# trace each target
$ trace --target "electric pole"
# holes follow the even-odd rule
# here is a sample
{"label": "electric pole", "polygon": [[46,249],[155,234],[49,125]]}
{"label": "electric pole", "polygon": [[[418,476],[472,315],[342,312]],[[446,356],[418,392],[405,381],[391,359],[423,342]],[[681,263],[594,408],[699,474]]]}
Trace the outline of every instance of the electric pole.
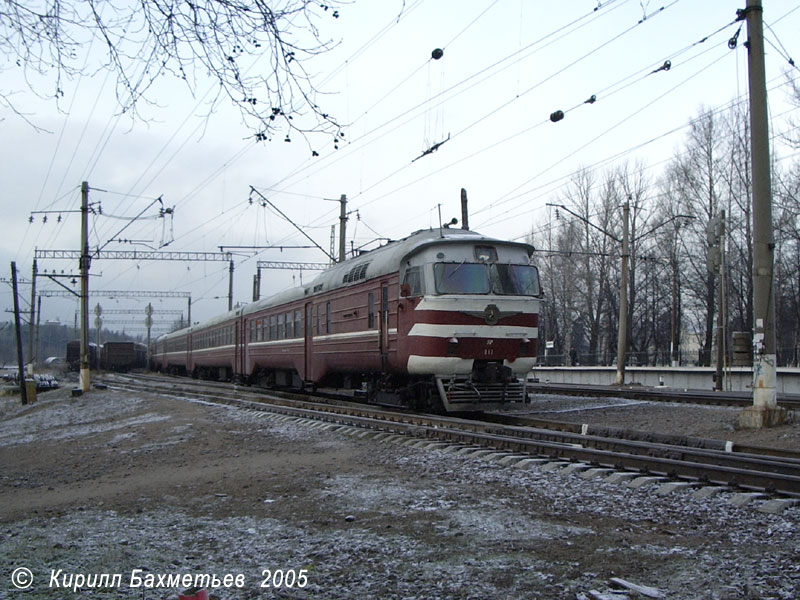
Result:
{"label": "electric pole", "polygon": [[81,186],[81,253],[79,262],[81,286],[80,295],[81,320],[80,369],[79,379],[81,392],[89,392],[90,386],[89,343],[89,310],[88,306],[89,294],[89,277],[90,259],[88,240],[88,215],[89,209],[88,205],[89,185],[85,180]]}
{"label": "electric pole", "polygon": [[96,328],[96,348],[99,359],[100,354],[101,342],[101,330],[103,323],[102,317],[103,311],[101,306],[98,302],[95,307],[95,315],[96,315],[94,323]]}
{"label": "electric pole", "polygon": [[785,409],[777,407],[776,380],[776,352],[774,287],[773,276],[774,252],[767,94],[765,77],[762,8],[761,0],[747,0],[746,8],[738,13],[740,18],[744,16],[747,22],[751,139],[751,158],[753,185],[753,239],[754,325],[753,406],[744,409],[740,416],[740,425],[744,427],[757,428],[782,424],[785,418]]}
{"label": "electric pole", "polygon": [[340,218],[339,246],[338,261],[340,262],[344,262],[346,253],[346,223],[348,219],[346,210],[347,198],[345,194],[342,194],[339,201],[340,203]]}
{"label": "electric pole", "polygon": [[229,279],[228,302],[228,311],[231,311],[233,307],[233,286],[234,266],[234,262],[231,258],[229,265]]}
{"label": "electric pole", "polygon": [[12,283],[14,312],[16,336],[16,341],[18,360],[19,376],[19,380],[21,396],[21,402],[24,406],[28,403],[22,346],[21,328],[20,321],[20,313],[18,295],[17,274],[16,265],[13,260],[11,263]]}
{"label": "electric pole", "polygon": [[621,266],[621,276],[619,314],[617,371],[616,378],[616,385],[624,385],[625,381],[625,359],[627,343],[628,299],[628,264],[630,252],[629,245],[629,218],[630,206],[628,199],[623,206],[623,232]]}
{"label": "electric pole", "polygon": [[708,270],[717,276],[719,284],[717,326],[717,347],[715,377],[715,390],[720,392],[723,388],[725,353],[725,320],[727,312],[725,298],[726,285],[725,280],[725,210],[721,209],[717,216],[710,220],[707,226],[707,240],[709,245],[708,254]]}
{"label": "electric pole", "polygon": [[38,265],[36,259],[34,259],[32,269],[31,294],[31,300],[29,326],[29,341],[28,356],[30,373],[33,374],[34,370],[35,360],[34,343],[35,339],[34,324],[36,320],[36,281]]}
{"label": "electric pole", "polygon": [[148,303],[148,304],[145,310],[146,317],[145,318],[145,323],[147,334],[146,353],[146,361],[147,367],[145,368],[149,371],[151,362],[151,330],[153,323],[152,315],[154,311],[153,310],[152,303]]}

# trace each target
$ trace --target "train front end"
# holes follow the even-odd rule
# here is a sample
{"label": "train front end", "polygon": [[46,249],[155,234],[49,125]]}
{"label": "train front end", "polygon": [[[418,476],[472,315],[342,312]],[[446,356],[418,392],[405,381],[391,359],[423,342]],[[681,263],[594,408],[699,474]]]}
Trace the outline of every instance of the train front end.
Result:
{"label": "train front end", "polygon": [[536,361],[541,291],[537,267],[531,264],[532,247],[526,244],[490,239],[468,231],[444,230],[440,239],[433,240],[405,258],[401,270],[401,316],[398,323],[406,323],[407,366],[410,376],[432,377],[432,404],[440,403],[447,412],[485,410],[527,401],[526,380]]}

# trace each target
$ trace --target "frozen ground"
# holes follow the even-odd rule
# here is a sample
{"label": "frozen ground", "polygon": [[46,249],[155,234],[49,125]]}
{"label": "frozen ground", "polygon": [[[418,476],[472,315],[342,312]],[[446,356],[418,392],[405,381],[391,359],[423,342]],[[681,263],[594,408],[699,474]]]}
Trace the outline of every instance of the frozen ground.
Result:
{"label": "frozen ground", "polygon": [[[242,410],[212,407],[183,400],[97,390],[74,400],[61,390],[42,395],[34,406],[20,407],[16,398],[0,398],[0,598],[176,598],[181,587],[130,588],[130,576],[182,574],[242,575],[243,587],[217,588],[212,594],[219,599],[248,598],[345,599],[354,598],[588,598],[591,590],[610,593],[612,576],[658,589],[666,598],[795,598],[800,596],[800,508],[790,508],[781,515],[766,515],[751,507],[735,508],[725,494],[701,501],[684,492],[658,498],[652,491],[533,469],[524,470],[431,450],[418,450],[327,431]],[[67,591],[50,586],[53,571],[62,587],[68,574],[121,574],[121,586]],[[303,572],[305,585],[263,587],[267,569],[284,577]],[[13,588],[11,574],[21,567],[30,569],[34,582],[24,593]],[[631,591],[619,598],[644,597]]]}

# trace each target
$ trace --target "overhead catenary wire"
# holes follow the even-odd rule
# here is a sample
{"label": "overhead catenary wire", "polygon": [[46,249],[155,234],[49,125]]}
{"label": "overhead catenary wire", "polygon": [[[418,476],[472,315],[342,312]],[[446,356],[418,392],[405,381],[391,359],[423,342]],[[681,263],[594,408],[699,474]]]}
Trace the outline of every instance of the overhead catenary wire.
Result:
{"label": "overhead catenary wire", "polygon": [[[544,38],[539,38],[539,40],[533,44],[528,46],[528,48],[552,36],[552,34],[551,34],[543,37]],[[587,15],[585,15],[575,21],[572,22],[572,24],[576,23],[580,21],[588,16],[590,16],[595,13],[596,13],[596,11],[592,11],[594,12]],[[454,39],[455,39],[465,31],[472,25],[472,23],[463,29],[461,31]],[[319,222],[322,218],[317,218],[312,224],[315,222]],[[613,2],[607,3],[609,5],[613,4],[617,1],[615,0],[611,1]],[[478,20],[474,18],[473,23],[477,21]],[[557,32],[562,30],[565,28],[560,28],[562,29],[557,30]],[[423,106],[424,104],[423,102],[422,104],[417,106]],[[488,69],[484,69],[485,72]],[[514,54],[518,54],[518,51],[517,53]],[[484,13],[486,12],[485,10]],[[273,186],[275,185],[274,183]]]}
{"label": "overhead catenary wire", "polygon": [[[377,201],[400,191],[449,168],[460,164],[488,150],[496,147],[548,123],[550,119],[546,117],[527,128],[518,131],[498,141],[483,147],[469,155],[460,157],[440,168],[390,191],[374,197],[358,206],[362,208]],[[612,90],[609,95],[613,95],[655,73],[652,64],[637,72],[638,73],[646,72],[644,76],[634,81],[630,81],[622,87],[619,83],[629,80],[630,76],[624,78],[602,89],[601,93],[608,89]],[[404,169],[406,164],[399,168],[370,186],[362,190],[361,194],[354,196],[354,198],[364,194],[397,174]],[[728,23],[727,25],[718,29],[698,42],[693,43],[678,51],[673,55],[680,55],[687,49],[691,48],[719,33],[733,23]],[[568,112],[589,103],[594,103],[593,99],[581,101],[565,111]],[[693,60],[715,48],[710,47],[689,60]],[[476,209],[474,214],[478,214],[492,206]]]}
{"label": "overhead catenary wire", "polygon": [[[608,14],[616,8],[622,5],[628,0],[612,0],[602,5],[602,12],[594,10],[584,14],[578,18],[538,38],[527,46],[500,59],[483,68],[445,90],[441,93],[394,116],[362,135],[357,146],[354,141],[321,164],[308,161],[276,182],[269,185],[273,188],[288,183],[294,177],[302,173],[306,176],[313,175],[323,168],[329,167],[344,159],[350,153],[375,141],[378,133],[386,135],[399,129],[417,117],[411,116],[387,132],[385,128],[420,109],[424,109],[428,103],[438,99],[439,104],[484,82],[490,77],[513,65],[516,61],[506,64],[511,59],[523,60],[542,49],[545,42],[551,43],[573,33],[589,23],[581,23],[587,19],[592,20]],[[439,98],[457,90],[470,82],[470,86],[449,97]],[[332,211],[320,216],[319,220],[330,218]],[[493,70],[502,66],[501,70],[494,72]],[[308,168],[313,170],[309,173],[305,173]],[[483,75],[487,76],[481,79],[475,79]]]}
{"label": "overhead catenary wire", "polygon": [[[699,118],[693,118],[687,122],[647,141],[636,145],[621,152],[590,165],[586,165],[528,191],[522,193],[514,198],[523,200],[520,204],[549,197],[558,186],[562,186],[581,171],[594,172],[608,165],[616,162],[623,157],[656,141],[690,127],[697,122]],[[479,227],[495,226],[513,219],[517,219],[521,216],[545,209],[545,205],[537,205],[533,208],[519,212],[519,205],[504,212],[503,216],[491,218],[478,224]],[[748,101],[746,97],[736,99],[710,112],[711,115],[718,115]],[[672,157],[668,157],[656,163],[650,163],[645,166],[644,170],[650,170],[683,155],[689,151],[685,150]],[[773,141],[780,134],[773,134]],[[604,182],[598,181],[597,185],[602,186]],[[535,197],[530,195],[536,193]]]}
{"label": "overhead catenary wire", "polygon": [[[225,222],[218,228],[218,231],[224,230],[229,223],[236,218],[236,215],[247,214],[249,219],[250,213],[240,213],[234,210],[223,213],[212,215],[212,226],[216,226],[223,221]],[[285,190],[276,191],[275,193],[279,193],[296,194],[295,190],[291,187]],[[180,239],[182,243],[187,243],[189,239],[196,236],[186,234],[182,232],[184,236]],[[365,195],[360,199],[365,200],[371,200],[368,195]],[[539,126],[545,125],[547,122],[544,118]],[[258,211],[260,216],[267,212],[265,211]],[[191,203],[191,198],[187,198],[187,203]],[[308,196],[305,194],[299,194],[296,196]],[[504,140],[511,136],[505,136]],[[502,142],[497,142],[494,144],[501,143]],[[603,98],[605,101],[607,98]]]}
{"label": "overhead catenary wire", "polygon": [[[656,102],[662,99],[668,94],[684,84],[690,79],[695,77],[714,64],[727,57],[727,55],[722,55],[714,59],[714,60],[699,71],[694,73],[674,86],[666,93],[659,94],[659,96],[643,105],[633,112],[625,115],[624,117],[589,140],[585,142],[576,149],[570,152],[570,155],[580,151],[597,141],[618,127],[632,117],[640,113],[648,108]],[[500,205],[507,201],[509,196],[523,187],[549,171],[555,164],[564,159],[560,158],[541,170],[534,175],[479,211],[475,212],[481,212]]]}
{"label": "overhead catenary wire", "polygon": [[[524,96],[538,88],[545,83],[569,69],[607,45],[617,40],[646,21],[640,21],[634,25],[628,27],[613,37],[601,43],[568,64],[545,77],[512,98],[493,108],[483,113],[476,119],[469,124],[450,136],[448,140],[453,139],[471,129],[491,115],[495,115]],[[363,195],[404,170],[411,165],[404,165],[353,196],[353,200]],[[679,0],[674,1],[661,10],[657,14],[676,4]],[[374,199],[359,205],[359,209],[375,201]],[[535,125],[540,126],[544,122]]]}

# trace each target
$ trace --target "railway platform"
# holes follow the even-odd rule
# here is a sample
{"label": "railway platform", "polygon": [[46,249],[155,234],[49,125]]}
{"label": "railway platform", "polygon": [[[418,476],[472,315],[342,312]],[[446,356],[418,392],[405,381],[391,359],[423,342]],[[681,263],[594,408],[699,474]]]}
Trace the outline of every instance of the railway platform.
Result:
{"label": "railway platform", "polygon": [[[626,371],[626,386],[660,387],[687,390],[709,391],[714,389],[716,369],[712,367],[667,367],[627,366]],[[616,379],[616,366],[536,366],[532,372],[532,377],[538,379],[540,383],[612,386]],[[723,371],[723,391],[743,394],[752,393],[753,370],[748,367],[731,367]],[[777,391],[779,395],[800,397],[800,368],[777,368]]]}

